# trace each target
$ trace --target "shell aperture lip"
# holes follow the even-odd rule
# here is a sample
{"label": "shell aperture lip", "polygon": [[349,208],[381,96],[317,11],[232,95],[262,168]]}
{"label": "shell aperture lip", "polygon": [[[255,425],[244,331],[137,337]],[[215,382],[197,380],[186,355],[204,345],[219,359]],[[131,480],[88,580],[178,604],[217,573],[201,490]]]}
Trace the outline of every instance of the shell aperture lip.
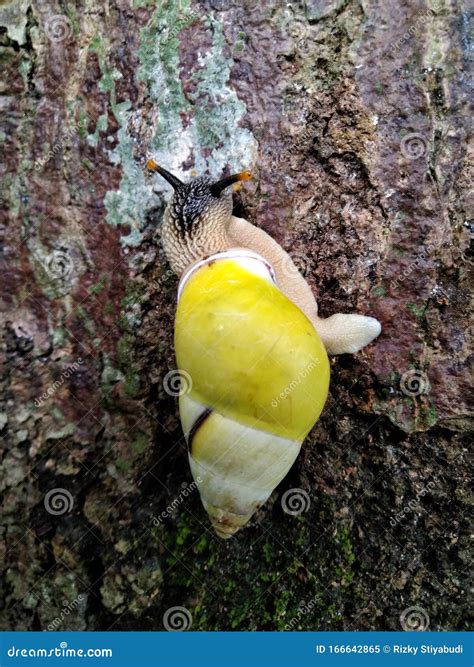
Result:
{"label": "shell aperture lip", "polygon": [[254,273],[263,277],[277,285],[276,276],[272,266],[264,257],[253,251],[243,248],[232,248],[227,250],[217,253],[201,259],[191,265],[181,278],[178,287],[177,301],[179,301],[185,285],[194,273],[204,266],[209,266],[218,261],[228,259],[234,259]]}

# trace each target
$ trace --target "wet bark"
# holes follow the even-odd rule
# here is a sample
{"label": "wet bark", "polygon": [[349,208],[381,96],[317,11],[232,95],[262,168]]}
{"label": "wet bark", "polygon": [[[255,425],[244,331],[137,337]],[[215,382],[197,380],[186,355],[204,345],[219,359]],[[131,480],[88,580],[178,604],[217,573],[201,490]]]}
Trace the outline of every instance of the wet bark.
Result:
{"label": "wet bark", "polygon": [[[209,0],[201,2],[73,2],[20,0],[0,3],[2,185],[1,189],[2,331],[0,491],[2,495],[0,625],[1,629],[162,629],[170,620],[170,607],[185,607],[183,624],[199,630],[296,629],[398,629],[417,624],[437,630],[464,629],[467,603],[468,385],[469,230],[468,223],[468,12],[459,0],[307,0],[288,9],[286,3]],[[253,169],[257,178],[236,197],[236,212],[264,228],[288,250],[316,292],[322,316],[343,311],[375,315],[383,323],[382,337],[360,354],[333,358],[330,400],[291,472],[246,529],[226,543],[214,536],[191,479],[177,412],[172,337],[176,282],[163,256],[157,234],[168,190],[144,173],[144,158],[154,156],[171,170],[221,175],[225,169]],[[303,490],[304,507],[297,517],[284,512],[281,500],[289,489]]]}

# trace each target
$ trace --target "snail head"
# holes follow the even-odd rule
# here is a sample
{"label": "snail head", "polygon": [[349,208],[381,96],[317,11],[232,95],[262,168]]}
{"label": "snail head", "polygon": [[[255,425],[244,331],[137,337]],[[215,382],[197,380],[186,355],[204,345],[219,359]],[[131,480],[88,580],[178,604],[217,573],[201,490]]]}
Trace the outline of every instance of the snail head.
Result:
{"label": "snail head", "polygon": [[232,213],[232,194],[228,187],[253,178],[249,171],[245,171],[231,175],[214,182],[207,177],[197,177],[185,183],[152,160],[147,160],[147,169],[158,173],[173,187],[174,193],[167,210],[168,223],[172,224],[176,231],[184,237],[191,237],[206,229],[218,228],[222,225],[225,227]]}

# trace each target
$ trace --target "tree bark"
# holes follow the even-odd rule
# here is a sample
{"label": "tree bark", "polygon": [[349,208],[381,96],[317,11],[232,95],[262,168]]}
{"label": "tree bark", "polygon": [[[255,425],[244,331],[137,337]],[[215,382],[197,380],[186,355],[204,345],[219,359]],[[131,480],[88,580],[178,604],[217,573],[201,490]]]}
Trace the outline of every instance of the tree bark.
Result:
{"label": "tree bark", "polygon": [[[20,630],[162,630],[170,621],[170,608],[185,607],[184,626],[197,630],[395,630],[416,625],[438,631],[466,628],[469,396],[468,281],[468,13],[458,0],[309,0],[299,3],[242,0],[77,2],[9,0],[0,3],[0,53],[2,68],[2,323],[1,428],[2,562],[0,628]],[[343,311],[377,316],[383,327],[381,338],[359,354],[332,358],[331,398],[290,473],[247,528],[225,543],[214,536],[191,479],[177,411],[172,331],[177,284],[159,245],[159,226],[170,187],[145,174],[144,159],[151,157],[181,176],[251,168],[257,177],[236,198],[236,212],[271,233],[290,253],[316,293],[322,317]],[[293,488],[304,499],[298,516],[285,513],[281,497]]]}

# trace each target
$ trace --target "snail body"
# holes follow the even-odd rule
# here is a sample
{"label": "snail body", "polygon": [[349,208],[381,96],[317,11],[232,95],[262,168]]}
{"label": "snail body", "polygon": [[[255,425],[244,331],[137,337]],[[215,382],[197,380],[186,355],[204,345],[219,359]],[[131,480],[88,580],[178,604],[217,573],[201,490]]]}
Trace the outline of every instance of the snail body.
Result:
{"label": "snail body", "polygon": [[312,291],[285,251],[267,234],[244,220],[232,216],[232,197],[228,186],[251,177],[246,171],[215,182],[199,177],[185,184],[151,160],[147,167],[160,173],[174,188],[174,195],[165,213],[162,232],[162,242],[171,267],[181,276],[175,323],[175,349],[178,368],[191,378],[190,388],[180,396],[179,408],[182,427],[188,446],[189,463],[204,506],[219,537],[228,538],[247,523],[256,510],[261,507],[292,466],[307,435],[319,417],[327,397],[329,382],[329,364],[327,355],[358,351],[380,333],[380,325],[374,318],[351,314],[337,314],[325,320],[320,318]]}
{"label": "snail body", "polygon": [[180,413],[183,430],[188,444],[189,460],[194,479],[201,480],[198,486],[203,503],[219,537],[229,537],[247,522],[287,473],[299,453],[303,441],[322,411],[327,395],[329,380],[329,362],[323,345],[310,320],[277,288],[270,266],[258,254],[239,249],[214,254],[182,278],[175,322],[175,349],[178,368],[192,378],[191,390],[180,396]]}

